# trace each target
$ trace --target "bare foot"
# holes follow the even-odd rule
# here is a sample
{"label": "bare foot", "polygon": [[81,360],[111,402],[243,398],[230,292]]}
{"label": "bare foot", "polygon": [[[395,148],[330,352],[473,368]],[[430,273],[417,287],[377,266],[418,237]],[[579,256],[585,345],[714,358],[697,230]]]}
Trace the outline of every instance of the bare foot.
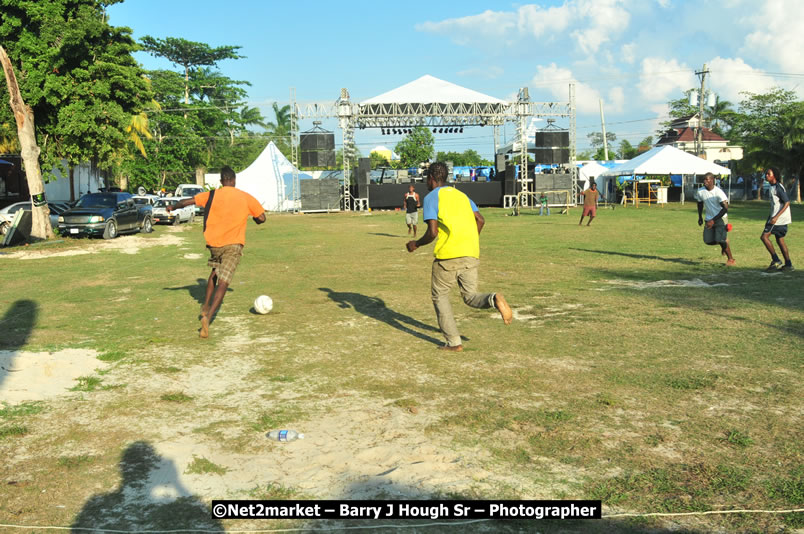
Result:
{"label": "bare foot", "polygon": [[208,318],[204,315],[201,319],[201,326],[199,336],[201,338],[208,338],[209,334],[209,322]]}
{"label": "bare foot", "polygon": [[441,350],[455,352],[459,352],[463,351],[463,346],[461,345],[453,346],[446,345],[442,346],[439,346],[438,349]]}
{"label": "bare foot", "polygon": [[505,299],[502,294],[498,293],[495,296],[495,306],[499,311],[504,322],[507,325],[511,324],[513,317],[512,311],[510,307]]}

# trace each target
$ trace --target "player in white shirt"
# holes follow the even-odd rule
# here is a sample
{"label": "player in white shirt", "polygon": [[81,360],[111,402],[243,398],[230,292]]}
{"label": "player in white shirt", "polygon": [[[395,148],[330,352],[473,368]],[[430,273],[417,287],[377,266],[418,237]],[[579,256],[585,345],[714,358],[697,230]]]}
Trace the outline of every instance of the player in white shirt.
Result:
{"label": "player in white shirt", "polygon": [[[794,270],[784,238],[788,229],[788,225],[792,222],[789,198],[784,187],[781,183],[781,175],[776,168],[771,167],[766,170],[765,176],[770,185],[769,193],[770,205],[770,214],[762,234],[761,240],[771,255],[771,263],[766,272],[783,271],[790,271]],[[771,233],[775,237],[785,261],[783,266],[770,240]]]}
{"label": "player in white shirt", "polygon": [[[731,252],[727,235],[726,216],[728,209],[728,199],[725,193],[716,185],[713,173],[706,173],[704,180],[704,186],[696,192],[696,197],[699,217],[698,222],[699,226],[704,224],[703,239],[707,245],[720,244],[723,254],[728,257],[726,265],[733,267],[736,263]],[[703,215],[704,207],[706,209],[705,222]]]}

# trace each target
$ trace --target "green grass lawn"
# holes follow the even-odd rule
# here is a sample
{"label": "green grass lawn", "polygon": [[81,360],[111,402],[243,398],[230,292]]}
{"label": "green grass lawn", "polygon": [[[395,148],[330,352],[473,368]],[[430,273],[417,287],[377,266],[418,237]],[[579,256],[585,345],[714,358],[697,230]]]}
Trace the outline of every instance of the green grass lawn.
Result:
{"label": "green grass lawn", "polygon": [[[249,225],[245,255],[207,340],[198,339],[198,313],[208,271],[199,222],[179,234],[183,244],[143,248],[133,255],[114,250],[28,259],[0,257],[0,350],[49,351],[78,348],[97,350],[107,369],[76,382],[76,390],[60,398],[13,406],[0,404],[0,457],[14,459],[0,467],[0,524],[88,525],[117,501],[90,501],[92,496],[120,485],[121,457],[135,444],[176,438],[204,441],[214,451],[265,456],[254,443],[266,430],[294,425],[309,434],[336,401],[346,406],[352,393],[391,410],[427,414],[419,430],[452,451],[474,451],[477,465],[496,476],[494,486],[479,483],[473,491],[431,493],[431,497],[602,499],[608,513],[700,512],[712,510],[785,510],[804,506],[802,367],[804,351],[804,229],[798,229],[804,210],[795,205],[787,241],[797,272],[765,275],[769,257],[759,239],[768,212],[767,202],[732,205],[730,240],[737,267],[726,267],[719,248],[703,245],[695,204],[601,209],[591,226],[578,227],[579,209],[543,218],[526,209],[518,218],[501,209],[483,209],[487,224],[481,236],[480,291],[502,291],[516,313],[513,325],[505,326],[494,311],[464,307],[456,290],[453,305],[466,351],[443,355],[429,291],[432,244],[409,255],[403,213],[272,215],[265,226]],[[670,528],[685,532],[778,530],[804,528],[804,514],[743,514],[605,520],[595,524],[504,523],[484,528],[510,530],[626,532]],[[189,375],[198,366],[241,374],[237,391],[199,392]],[[189,503],[179,500],[176,509],[149,508],[148,525],[176,529],[186,525]],[[219,459],[198,453],[187,472],[225,480],[231,471]],[[320,498],[281,480],[253,494],[262,498]],[[95,246],[97,241],[71,240],[35,248],[63,253]],[[252,301],[261,293],[272,297],[275,309],[264,317],[251,312]],[[146,466],[152,453],[146,446],[136,449]],[[147,388],[150,380],[166,384],[160,392]],[[167,229],[160,227],[144,239],[158,239]],[[245,367],[227,369],[233,360]],[[198,495],[203,500],[228,496]]]}

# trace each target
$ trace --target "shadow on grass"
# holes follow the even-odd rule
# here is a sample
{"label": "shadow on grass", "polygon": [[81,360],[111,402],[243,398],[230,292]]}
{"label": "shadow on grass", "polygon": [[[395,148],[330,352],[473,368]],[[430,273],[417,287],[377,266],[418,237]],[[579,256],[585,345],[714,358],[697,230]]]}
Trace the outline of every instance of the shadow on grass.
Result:
{"label": "shadow on grass", "polygon": [[[181,527],[186,532],[225,532],[221,522],[211,518],[211,512],[208,507],[189,492],[180,482],[173,462],[159,457],[148,442],[140,441],[127,446],[120,460],[121,483],[119,488],[112,492],[93,496],[85,504],[72,525],[72,532],[76,534],[92,531],[114,530],[131,532],[140,531],[169,531]],[[162,495],[153,496],[155,489]]]}
{"label": "shadow on grass", "polygon": [[325,292],[330,299],[337,303],[339,307],[346,309],[351,308],[362,314],[387,324],[397,329],[423,340],[438,345],[444,345],[441,341],[418,331],[413,328],[435,332],[440,332],[439,329],[388,308],[384,301],[377,297],[369,297],[358,293],[348,292],[338,292],[328,288],[319,288],[320,291]]}
{"label": "shadow on grass", "polygon": [[[387,237],[398,238],[405,237],[403,236],[385,233],[378,233],[374,232],[376,233],[370,233],[370,235],[373,235]],[[409,236],[409,237],[413,238],[410,236]]]}
{"label": "shadow on grass", "polygon": [[[198,278],[196,284],[177,287],[169,287],[163,288],[164,290],[177,291],[185,290],[201,305],[203,305],[205,299],[207,283],[207,279]],[[227,290],[227,293],[232,292],[233,290],[230,286]]]}
{"label": "shadow on grass", "polygon": [[0,356],[0,391],[7,375],[13,367],[14,353],[24,347],[37,323],[38,315],[38,304],[31,300],[18,300],[7,310],[0,322],[0,350],[12,352],[11,356]]}
{"label": "shadow on grass", "polygon": [[661,256],[625,253],[617,251],[610,251],[589,249],[575,248],[571,247],[568,249],[577,251],[608,255],[613,255],[639,259],[643,259],[656,260],[687,265],[699,265],[701,262],[681,258],[663,257]]}

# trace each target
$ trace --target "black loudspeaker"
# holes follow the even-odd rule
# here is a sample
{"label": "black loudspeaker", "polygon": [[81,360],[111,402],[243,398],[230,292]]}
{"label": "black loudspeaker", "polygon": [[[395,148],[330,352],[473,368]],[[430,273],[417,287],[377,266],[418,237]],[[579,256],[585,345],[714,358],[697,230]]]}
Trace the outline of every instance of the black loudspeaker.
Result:
{"label": "black loudspeaker", "polygon": [[302,133],[300,136],[300,151],[334,150],[334,133]]}
{"label": "black loudspeaker", "polygon": [[506,164],[505,155],[503,154],[497,154],[495,160],[496,171],[497,173],[504,172],[506,169]]}
{"label": "black loudspeaker", "polygon": [[370,158],[358,158],[358,175],[357,180],[358,184],[368,184],[370,180],[371,166],[371,162]]}
{"label": "black loudspeaker", "polygon": [[553,159],[552,163],[557,164],[563,164],[569,162],[569,149],[565,148],[553,148],[552,151],[552,159]]}
{"label": "black loudspeaker", "polygon": [[553,164],[554,151],[550,148],[534,148],[534,156],[536,163],[545,164]]}
{"label": "black loudspeaker", "polygon": [[554,131],[545,131],[535,132],[534,141],[534,146],[542,148],[561,148],[569,146],[569,131],[556,130]]}
{"label": "black loudspeaker", "polygon": [[334,167],[336,162],[335,151],[307,151],[305,152],[301,152],[301,167]]}

